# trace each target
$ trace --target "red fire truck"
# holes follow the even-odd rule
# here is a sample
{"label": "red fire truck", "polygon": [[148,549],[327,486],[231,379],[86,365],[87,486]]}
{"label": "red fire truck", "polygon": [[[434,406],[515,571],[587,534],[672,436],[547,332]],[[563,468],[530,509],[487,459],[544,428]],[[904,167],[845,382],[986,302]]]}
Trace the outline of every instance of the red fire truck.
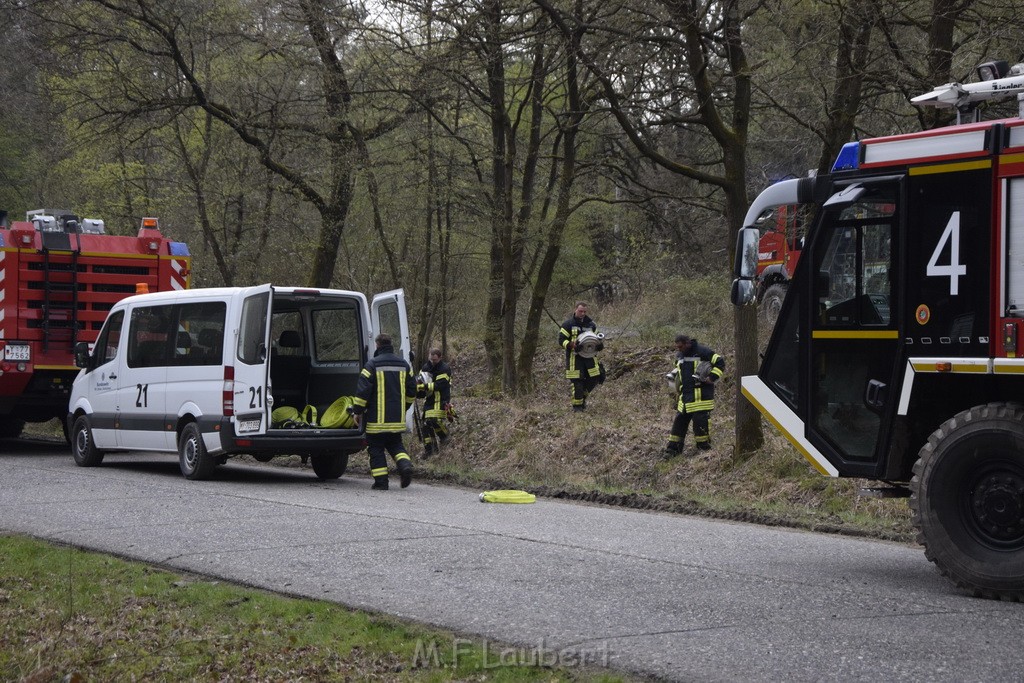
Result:
{"label": "red fire truck", "polygon": [[806,214],[800,206],[780,206],[775,209],[773,213],[761,221],[762,233],[758,243],[757,279],[758,286],[757,298],[765,319],[772,324],[776,320],[803,248]]}
{"label": "red fire truck", "polygon": [[840,153],[830,174],[784,181],[768,188],[751,204],[739,237],[732,299],[737,305],[755,302],[760,216],[780,205],[809,204],[816,212],[758,374],[742,377],[741,391],[821,474],[885,482],[878,490],[907,495],[925,553],[955,584],[978,596],[1024,601],[1024,130],[1024,116],[983,122],[977,114],[977,103],[1024,93],[1024,67],[1011,72],[1003,62],[980,67],[981,83],[948,84],[913,100],[914,104],[957,108],[957,126],[849,143]]}
{"label": "red fire truck", "polygon": [[144,218],[136,237],[107,235],[102,219],[83,219],[66,210],[42,209],[27,212],[26,220],[7,223],[6,212],[0,212],[0,398],[0,437],[10,438],[19,435],[25,422],[42,422],[66,416],[69,391],[77,371],[72,350],[77,342],[94,342],[112,304],[140,289],[152,291],[188,288],[190,253],[185,243],[172,241],[161,233],[156,218]]}

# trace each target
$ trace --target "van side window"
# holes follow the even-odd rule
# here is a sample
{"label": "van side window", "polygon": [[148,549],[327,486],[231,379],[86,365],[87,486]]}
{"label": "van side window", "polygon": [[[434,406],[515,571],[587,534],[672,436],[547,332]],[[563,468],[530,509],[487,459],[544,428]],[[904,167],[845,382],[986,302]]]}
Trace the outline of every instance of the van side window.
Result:
{"label": "van side window", "polygon": [[112,360],[116,357],[120,341],[124,315],[124,311],[118,311],[109,317],[98,338],[93,351],[93,356],[96,368]]}
{"label": "van side window", "polygon": [[360,361],[360,332],[359,319],[354,308],[322,309],[312,311],[315,358],[322,363],[332,363],[350,361]]}
{"label": "van side window", "polygon": [[267,319],[269,304],[269,291],[246,298],[243,302],[240,329],[237,350],[237,356],[240,361],[247,364],[253,365],[265,362],[267,351],[266,347]]}
{"label": "van side window", "polygon": [[224,332],[226,313],[226,303],[221,301],[211,302],[187,303],[179,306],[177,341],[174,352],[174,364],[187,366],[200,365],[218,365],[222,362]]}
{"label": "van side window", "polygon": [[176,326],[171,305],[140,307],[132,310],[129,330],[128,351],[127,356],[128,366],[133,368],[166,366],[170,357],[170,350],[175,347],[169,345],[177,340]]}
{"label": "van side window", "polygon": [[271,326],[271,351],[272,355],[294,356],[309,355],[304,339],[304,327],[301,314],[297,311],[276,311],[272,313]]}

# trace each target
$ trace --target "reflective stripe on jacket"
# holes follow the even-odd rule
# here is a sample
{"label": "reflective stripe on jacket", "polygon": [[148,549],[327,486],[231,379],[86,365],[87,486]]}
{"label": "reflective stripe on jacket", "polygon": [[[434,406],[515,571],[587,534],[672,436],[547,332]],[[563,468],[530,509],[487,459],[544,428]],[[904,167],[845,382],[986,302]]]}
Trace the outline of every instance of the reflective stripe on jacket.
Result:
{"label": "reflective stripe on jacket", "polygon": [[581,323],[574,316],[562,323],[559,332],[559,344],[566,352],[565,359],[566,367],[565,378],[570,379],[580,379],[585,376],[596,377],[601,373],[596,358],[585,358],[577,354],[574,350],[570,348],[570,344],[575,343],[578,335],[582,332],[589,330],[596,333],[597,329],[593,320],[586,315]]}
{"label": "reflective stripe on jacket", "polygon": [[424,409],[424,417],[441,419],[446,417],[445,405],[451,402],[451,369],[443,360],[436,365],[428,361],[422,366],[421,371],[432,374],[433,381],[424,385],[418,395],[426,398]]}
{"label": "reflective stripe on jacket", "polygon": [[[677,354],[675,366],[678,370],[677,379],[678,393],[677,412],[693,413],[712,410],[714,406],[714,383],[724,375],[725,361],[723,357],[707,347],[699,344],[694,340],[689,352]],[[697,364],[705,360],[711,363],[710,382],[700,383],[693,377]]]}
{"label": "reflective stripe on jacket", "polygon": [[360,373],[353,405],[353,412],[364,416],[365,433],[404,432],[406,429],[405,416],[407,407],[414,402],[416,394],[416,385],[409,364],[403,359],[394,353],[392,347],[381,347],[369,361]]}

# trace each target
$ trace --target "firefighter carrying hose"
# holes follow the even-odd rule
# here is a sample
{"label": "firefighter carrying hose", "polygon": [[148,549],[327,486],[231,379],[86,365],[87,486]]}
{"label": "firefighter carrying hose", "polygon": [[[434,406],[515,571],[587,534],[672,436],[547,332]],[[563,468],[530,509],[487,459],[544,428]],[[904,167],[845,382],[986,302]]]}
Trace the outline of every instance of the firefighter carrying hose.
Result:
{"label": "firefighter carrying hose", "polygon": [[580,412],[586,409],[586,398],[595,387],[604,380],[603,367],[591,353],[581,354],[577,339],[585,332],[596,334],[596,324],[587,314],[587,303],[579,302],[575,306],[574,315],[562,323],[559,332],[559,344],[565,351],[565,359],[566,367],[565,376],[572,384],[572,407],[574,411]]}
{"label": "firefighter carrying hose", "polygon": [[674,371],[677,393],[676,413],[665,452],[667,459],[682,453],[684,439],[691,421],[697,448],[701,450],[711,449],[709,418],[714,405],[714,385],[724,374],[725,362],[722,356],[685,334],[679,334],[675,340],[677,354]]}
{"label": "firefighter carrying hose", "polygon": [[417,384],[417,397],[425,398],[423,427],[421,436],[424,446],[424,459],[437,452],[450,438],[447,421],[454,415],[454,409],[451,403],[451,370],[448,364],[443,361],[441,349],[434,348],[429,351],[428,360],[422,367]]}

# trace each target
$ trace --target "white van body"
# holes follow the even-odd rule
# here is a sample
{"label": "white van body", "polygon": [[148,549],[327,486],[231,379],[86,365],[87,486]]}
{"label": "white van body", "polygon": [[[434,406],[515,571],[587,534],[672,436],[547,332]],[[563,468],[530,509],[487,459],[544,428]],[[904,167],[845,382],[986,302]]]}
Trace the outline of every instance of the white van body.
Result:
{"label": "white van body", "polygon": [[76,363],[81,369],[72,386],[67,421],[76,463],[85,467],[101,464],[105,452],[124,451],[178,452],[182,473],[189,479],[204,479],[231,455],[250,454],[263,462],[278,455],[309,455],[318,477],[331,480],[344,474],[349,455],[366,447],[360,429],[319,427],[307,412],[307,426],[272,424],[272,410],[290,405],[300,412],[311,405],[320,417],[337,398],[354,395],[360,372],[373,351],[376,334],[390,333],[397,353],[410,362],[410,342],[403,290],[395,290],[375,296],[370,304],[362,293],[342,290],[265,286],[169,291],[128,297],[113,306],[91,351],[82,343],[76,349]]}

